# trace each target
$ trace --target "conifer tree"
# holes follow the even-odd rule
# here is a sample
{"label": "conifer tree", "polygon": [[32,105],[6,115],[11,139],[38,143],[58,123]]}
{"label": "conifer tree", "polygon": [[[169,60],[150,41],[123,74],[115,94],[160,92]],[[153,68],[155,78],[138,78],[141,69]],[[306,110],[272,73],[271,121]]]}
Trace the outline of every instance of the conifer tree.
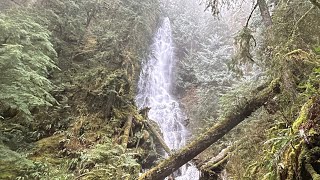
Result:
{"label": "conifer tree", "polygon": [[47,78],[50,69],[56,68],[53,60],[56,56],[56,53],[50,41],[50,33],[43,26],[36,22],[35,16],[30,16],[22,12],[18,13],[10,12],[10,16],[4,14],[0,14],[0,98],[0,115],[4,117],[12,117],[16,115],[30,119],[32,115],[30,111],[35,108],[51,105],[56,102],[55,100],[49,92],[53,87],[51,83]]}

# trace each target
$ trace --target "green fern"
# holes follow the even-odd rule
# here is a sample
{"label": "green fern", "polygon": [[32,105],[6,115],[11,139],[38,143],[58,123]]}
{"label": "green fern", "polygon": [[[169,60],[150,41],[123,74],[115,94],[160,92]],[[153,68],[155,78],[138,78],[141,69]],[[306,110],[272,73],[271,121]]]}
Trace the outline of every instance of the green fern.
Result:
{"label": "green fern", "polygon": [[0,110],[0,114],[2,114],[6,111],[12,109],[17,110],[18,113],[29,120],[32,116],[30,110],[37,107],[45,106],[49,106],[56,102],[49,92],[53,87],[50,81],[46,77],[50,69],[57,68],[54,63],[53,59],[57,56],[50,41],[50,33],[32,17],[23,12],[10,12],[10,16],[4,14],[0,14],[0,90],[0,102],[2,106]]}
{"label": "green fern", "polygon": [[[82,176],[86,179],[97,179],[101,178],[108,179],[122,179],[124,178],[130,180],[137,179],[139,173],[141,169],[141,167],[132,156],[130,153],[126,153],[124,148],[122,146],[112,143],[109,138],[104,144],[99,144],[86,154],[84,154],[80,157],[81,161],[79,163],[80,172],[83,172]],[[90,164],[94,164],[94,169],[85,169],[88,167],[88,163]]]}

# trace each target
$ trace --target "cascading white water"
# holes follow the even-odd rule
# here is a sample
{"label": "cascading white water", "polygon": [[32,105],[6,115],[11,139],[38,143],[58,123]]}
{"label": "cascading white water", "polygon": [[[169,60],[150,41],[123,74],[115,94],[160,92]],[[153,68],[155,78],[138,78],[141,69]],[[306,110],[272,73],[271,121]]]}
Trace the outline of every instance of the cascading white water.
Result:
{"label": "cascading white water", "polygon": [[[148,114],[149,118],[157,122],[160,127],[164,137],[164,140],[170,149],[175,150],[183,147],[186,143],[186,139],[188,132],[183,123],[186,118],[179,106],[179,104],[171,94],[172,78],[172,70],[174,63],[174,52],[171,29],[169,18],[165,18],[154,38],[154,42],[151,48],[152,51],[149,56],[148,60],[143,62],[138,85],[138,94],[136,98],[136,103],[140,109],[147,107],[151,108]],[[180,170],[180,172],[176,178],[178,180],[199,180],[199,172],[190,162],[188,166],[183,166]]]}

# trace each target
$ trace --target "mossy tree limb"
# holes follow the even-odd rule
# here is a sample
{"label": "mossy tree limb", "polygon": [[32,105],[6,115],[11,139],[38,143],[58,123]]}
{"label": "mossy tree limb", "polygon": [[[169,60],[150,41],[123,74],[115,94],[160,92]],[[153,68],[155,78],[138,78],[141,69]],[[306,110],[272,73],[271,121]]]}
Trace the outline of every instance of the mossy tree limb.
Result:
{"label": "mossy tree limb", "polygon": [[133,119],[132,115],[129,115],[127,120],[124,126],[124,133],[122,137],[122,146],[125,148],[127,148],[127,146],[129,138],[130,132],[132,125],[132,119]]}
{"label": "mossy tree limb", "polygon": [[241,107],[237,107],[232,111],[224,117],[219,120],[218,123],[213,126],[207,131],[199,136],[199,138],[195,140],[188,145],[169,157],[169,158],[163,161],[158,165],[145,173],[139,177],[139,180],[159,180],[163,179],[172,173],[186,163],[191,160],[196,156],[206,149],[212,144],[216,142],[241,122],[249,116],[255,111],[262,106],[269,100],[275,96],[280,90],[278,79],[271,82],[269,86],[258,93],[252,98],[244,103]]}
{"label": "mossy tree limb", "polygon": [[209,161],[202,165],[200,167],[201,170],[208,171],[213,170],[228,160],[230,156],[230,154],[235,148],[235,146],[229,146],[220,151],[220,153],[216,156],[210,159]]}
{"label": "mossy tree limb", "polygon": [[221,157],[223,158],[218,160],[220,161],[210,162],[206,163],[205,165],[201,167],[201,171],[205,171],[209,172],[212,171],[216,171],[214,170],[223,164],[225,164],[225,162],[227,162],[230,156],[229,154],[225,154],[225,156]]}
{"label": "mossy tree limb", "polygon": [[308,117],[309,111],[314,102],[314,99],[312,98],[310,98],[302,107],[300,112],[298,118],[293,122],[292,127],[294,133],[298,132],[299,128],[300,125],[308,120]]}
{"label": "mossy tree limb", "polygon": [[306,163],[305,166],[305,167],[308,172],[312,177],[313,180],[320,180],[320,175],[318,174],[310,163]]}
{"label": "mossy tree limb", "polygon": [[169,155],[171,155],[172,154],[170,149],[165,142],[162,137],[158,132],[149,121],[150,120],[148,120],[144,122],[146,127],[147,127],[148,131],[149,129],[155,137],[159,142],[160,144],[163,148],[168,154]]}

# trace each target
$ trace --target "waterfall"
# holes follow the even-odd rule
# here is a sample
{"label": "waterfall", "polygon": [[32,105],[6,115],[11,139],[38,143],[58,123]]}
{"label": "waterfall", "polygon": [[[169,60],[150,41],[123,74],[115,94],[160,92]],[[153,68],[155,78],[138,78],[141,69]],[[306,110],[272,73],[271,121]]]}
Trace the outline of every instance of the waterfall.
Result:
{"label": "waterfall", "polygon": [[[154,38],[154,42],[151,47],[151,52],[147,60],[142,63],[142,67],[138,84],[138,94],[136,98],[136,103],[140,109],[147,107],[151,108],[148,114],[149,118],[157,122],[164,136],[164,140],[170,149],[175,150],[179,149],[185,145],[188,132],[183,123],[186,117],[180,108],[179,104],[171,94],[172,78],[172,69],[175,63],[174,50],[170,22],[169,18],[165,18],[161,26],[158,30]],[[199,171],[190,163],[180,168],[179,173],[175,172],[175,179],[180,180],[195,180],[199,179]]]}

